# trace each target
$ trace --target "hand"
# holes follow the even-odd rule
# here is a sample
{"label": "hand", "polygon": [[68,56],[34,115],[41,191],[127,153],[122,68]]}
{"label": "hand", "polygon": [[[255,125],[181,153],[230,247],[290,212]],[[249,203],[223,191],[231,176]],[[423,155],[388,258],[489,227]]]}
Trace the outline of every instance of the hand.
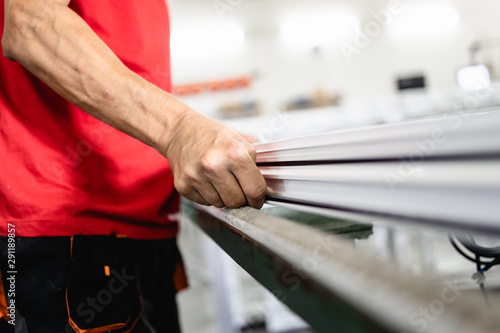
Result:
{"label": "hand", "polygon": [[169,136],[168,144],[158,150],[165,155],[171,164],[175,187],[179,193],[188,199],[201,204],[235,208],[246,204],[255,208],[262,208],[267,192],[266,182],[255,164],[256,156],[254,147],[239,134],[219,123],[194,112],[187,112],[176,124]]}

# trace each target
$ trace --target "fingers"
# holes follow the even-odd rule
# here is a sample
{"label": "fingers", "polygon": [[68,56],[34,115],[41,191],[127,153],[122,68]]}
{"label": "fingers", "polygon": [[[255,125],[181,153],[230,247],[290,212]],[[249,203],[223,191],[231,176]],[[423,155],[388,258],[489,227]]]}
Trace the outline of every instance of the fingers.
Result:
{"label": "fingers", "polygon": [[232,173],[226,171],[223,175],[220,175],[214,179],[212,181],[215,188],[218,192],[224,203],[226,207],[235,208],[243,206],[247,203],[247,199],[240,185]]}
{"label": "fingers", "polygon": [[256,150],[254,146],[247,142],[245,142],[246,150],[247,148],[248,153],[250,156],[254,164],[256,163]]}
{"label": "fingers", "polygon": [[[198,140],[188,148],[173,151],[179,155],[176,160],[173,156],[174,184],[179,193],[188,199],[204,205],[213,205],[217,207],[229,207],[234,208],[243,206],[247,204],[252,207],[260,209],[264,203],[268,190],[266,183],[256,165],[256,151],[252,145],[238,135],[226,134],[222,131],[214,133],[222,138],[216,140],[210,139]],[[213,136],[213,130],[208,133]]]}
{"label": "fingers", "polygon": [[254,208],[259,209],[263,206],[267,193],[267,186],[265,181],[259,170],[255,166],[245,165],[246,166],[241,165],[236,168],[233,172],[239,183],[246,197],[249,206]]}
{"label": "fingers", "polygon": [[247,204],[254,208],[260,209],[264,203],[267,192],[267,185],[262,175],[256,165],[256,152],[254,147],[245,141],[244,144],[235,145],[226,151],[224,163],[223,172],[213,173],[211,179],[219,194],[227,207],[239,207]]}
{"label": "fingers", "polygon": [[255,208],[260,209],[264,203],[267,192],[267,185],[262,175],[255,164],[256,155],[254,147],[251,146],[252,150],[247,147],[247,151],[243,153],[240,151],[238,156],[230,167],[232,173],[238,182],[246,198],[248,205]]}
{"label": "fingers", "polygon": [[174,183],[177,190],[181,195],[190,200],[201,204],[210,206],[211,205],[220,208],[224,207],[225,205],[218,192],[210,182],[194,176],[192,171],[188,171],[184,170],[184,174],[178,177]]}
{"label": "fingers", "polygon": [[255,164],[256,158],[256,152],[254,147],[247,142],[243,145],[234,146],[227,151],[227,159],[225,167],[229,170],[231,176],[225,175],[212,178],[215,182],[214,185],[228,207],[238,207],[248,203],[248,205],[254,208],[260,209],[264,203],[267,192],[267,185],[262,175]]}
{"label": "fingers", "polygon": [[202,196],[205,201],[214,206],[218,208],[222,208],[226,206],[231,207],[233,206],[228,206],[224,200],[221,197],[219,193],[221,193],[220,191],[216,190],[212,184],[208,182],[205,182],[199,186],[196,191]]}
{"label": "fingers", "polygon": [[[267,186],[265,180],[256,166],[255,161],[255,149],[250,145],[250,150],[245,144],[240,143],[218,154],[207,155],[200,163],[202,167],[201,173],[204,175],[205,181],[210,183],[218,194],[225,207],[235,208],[243,206],[248,203],[249,206],[259,209],[264,203],[267,192]],[[205,193],[209,192],[204,188],[198,188],[207,202],[214,203],[212,197],[217,197],[212,193],[209,198]]]}
{"label": "fingers", "polygon": [[189,200],[190,200],[199,204],[207,206],[208,206],[212,205],[204,199],[197,191],[193,190],[192,191],[185,193],[181,193],[181,195],[182,195]]}

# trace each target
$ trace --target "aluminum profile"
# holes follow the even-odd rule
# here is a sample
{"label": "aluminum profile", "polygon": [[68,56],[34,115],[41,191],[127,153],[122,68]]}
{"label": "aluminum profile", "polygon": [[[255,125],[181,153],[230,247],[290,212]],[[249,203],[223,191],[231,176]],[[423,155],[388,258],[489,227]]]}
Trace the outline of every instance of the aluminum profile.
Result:
{"label": "aluminum profile", "polygon": [[384,220],[425,223],[446,227],[450,226],[489,232],[500,233],[500,139],[500,112],[456,115],[397,124],[373,126],[257,145],[257,164],[268,184],[276,192],[266,200],[270,203],[308,211],[320,212],[335,216]]}

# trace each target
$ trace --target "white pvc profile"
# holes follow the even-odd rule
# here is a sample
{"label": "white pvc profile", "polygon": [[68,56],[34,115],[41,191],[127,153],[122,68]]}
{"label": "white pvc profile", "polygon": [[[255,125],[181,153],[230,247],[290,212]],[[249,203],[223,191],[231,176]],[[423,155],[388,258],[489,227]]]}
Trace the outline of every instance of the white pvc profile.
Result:
{"label": "white pvc profile", "polygon": [[319,161],[344,161],[394,159],[406,157],[430,159],[454,156],[487,155],[500,155],[500,111],[486,113],[459,115],[447,115],[434,119],[428,119],[397,124],[373,126],[356,129],[345,130],[305,137],[257,145],[257,163],[273,163]]}
{"label": "white pvc profile", "polygon": [[275,193],[267,202],[310,211],[315,210],[335,216],[354,216],[401,221],[425,222],[443,226],[463,227],[500,233],[500,137],[500,111],[465,116],[459,126],[450,126],[451,121],[443,118],[405,123],[397,125],[381,126],[344,131],[266,144],[257,146],[257,160],[262,173]]}

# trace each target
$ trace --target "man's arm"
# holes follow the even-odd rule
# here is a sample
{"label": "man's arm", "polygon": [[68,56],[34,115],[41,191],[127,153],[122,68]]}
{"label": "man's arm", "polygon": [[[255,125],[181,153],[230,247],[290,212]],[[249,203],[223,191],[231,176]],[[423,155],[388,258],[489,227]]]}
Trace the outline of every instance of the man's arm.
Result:
{"label": "man's arm", "polygon": [[185,197],[202,204],[211,204],[217,206],[237,207],[248,203],[251,207],[261,208],[267,192],[265,181],[255,165],[255,149],[238,134],[219,123],[204,117],[186,105],[129,70],[79,16],[68,7],[69,0],[5,0],[5,21],[2,47],[5,57],[19,63],[73,104],[95,117],[155,148],[170,161],[176,189]]}

